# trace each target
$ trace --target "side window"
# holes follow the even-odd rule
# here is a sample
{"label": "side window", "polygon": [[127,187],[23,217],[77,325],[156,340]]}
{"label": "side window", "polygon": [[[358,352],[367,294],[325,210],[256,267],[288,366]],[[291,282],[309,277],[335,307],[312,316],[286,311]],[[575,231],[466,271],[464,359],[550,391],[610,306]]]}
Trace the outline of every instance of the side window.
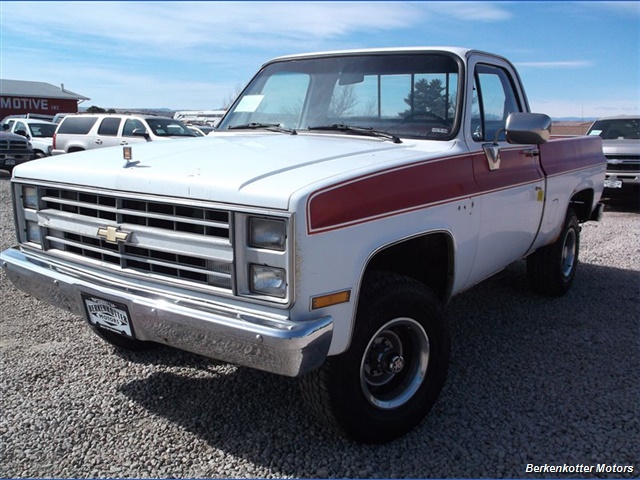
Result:
{"label": "side window", "polygon": [[[471,121],[471,133],[474,141],[493,141],[500,130],[504,129],[507,117],[511,113],[521,111],[521,107],[510,76],[504,69],[494,66],[482,64],[478,64],[475,71]],[[502,131],[498,136],[498,140],[502,142],[506,135]]]}
{"label": "side window", "polygon": [[62,122],[60,126],[58,127],[57,134],[75,134],[86,135],[91,129],[97,120],[97,117],[85,117],[80,116],[76,117],[65,117]]}
{"label": "side window", "polygon": [[133,131],[137,129],[146,130],[145,126],[140,120],[136,119],[126,119],[123,130],[123,136],[133,136]]}
{"label": "side window", "polygon": [[104,118],[102,122],[99,127],[98,132],[99,135],[112,136],[117,136],[121,120],[120,118],[114,117],[110,117],[108,118]]}
{"label": "side window", "polygon": [[16,122],[16,125],[14,129],[14,132],[22,131],[26,133],[24,134],[29,134],[29,130],[26,124],[22,122]]}

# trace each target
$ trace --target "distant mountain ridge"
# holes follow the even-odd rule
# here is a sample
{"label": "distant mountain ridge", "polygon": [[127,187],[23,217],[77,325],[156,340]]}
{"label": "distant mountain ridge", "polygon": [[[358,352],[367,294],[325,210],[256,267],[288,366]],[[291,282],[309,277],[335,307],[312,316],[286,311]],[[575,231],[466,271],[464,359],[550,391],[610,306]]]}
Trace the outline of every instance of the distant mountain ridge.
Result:
{"label": "distant mountain ridge", "polygon": [[[127,113],[149,115],[153,115],[167,117],[173,117],[175,110],[167,108],[118,108],[110,107],[106,108],[102,107],[105,110],[115,110],[116,113]],[[81,114],[82,113],[87,111],[87,107],[79,107],[78,110]]]}

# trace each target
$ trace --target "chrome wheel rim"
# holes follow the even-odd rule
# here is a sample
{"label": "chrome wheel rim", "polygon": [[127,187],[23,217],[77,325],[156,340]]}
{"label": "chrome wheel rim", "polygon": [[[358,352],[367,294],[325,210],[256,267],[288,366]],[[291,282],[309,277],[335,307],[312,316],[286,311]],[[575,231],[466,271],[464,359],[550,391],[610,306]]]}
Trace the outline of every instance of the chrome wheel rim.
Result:
{"label": "chrome wheel rim", "polygon": [[562,258],[562,273],[565,278],[570,276],[574,266],[576,256],[577,238],[575,230],[572,228],[566,234],[564,243],[563,247]]}
{"label": "chrome wheel rim", "polygon": [[362,359],[360,370],[360,381],[363,394],[369,403],[381,409],[391,409],[399,407],[411,399],[422,384],[425,378],[429,361],[430,347],[429,339],[423,327],[416,321],[410,318],[403,317],[394,319],[388,322],[375,333],[368,344]]}

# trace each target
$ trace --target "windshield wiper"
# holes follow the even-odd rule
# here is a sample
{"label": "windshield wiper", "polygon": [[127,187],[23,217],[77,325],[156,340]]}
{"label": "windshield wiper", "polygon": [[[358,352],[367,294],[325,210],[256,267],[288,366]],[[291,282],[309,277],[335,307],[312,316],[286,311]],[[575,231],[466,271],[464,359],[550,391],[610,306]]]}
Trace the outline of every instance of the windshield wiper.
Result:
{"label": "windshield wiper", "polygon": [[330,131],[335,131],[344,132],[357,135],[377,137],[392,141],[394,143],[402,143],[401,139],[395,135],[374,129],[370,127],[366,128],[365,127],[349,126],[343,123],[338,124],[325,125],[313,126],[309,126],[307,130]]}
{"label": "windshield wiper", "polygon": [[228,129],[249,129],[256,130],[260,129],[277,132],[288,133],[295,135],[298,133],[295,129],[280,127],[280,124],[274,123],[257,123],[253,122],[251,123],[236,125],[229,126]]}

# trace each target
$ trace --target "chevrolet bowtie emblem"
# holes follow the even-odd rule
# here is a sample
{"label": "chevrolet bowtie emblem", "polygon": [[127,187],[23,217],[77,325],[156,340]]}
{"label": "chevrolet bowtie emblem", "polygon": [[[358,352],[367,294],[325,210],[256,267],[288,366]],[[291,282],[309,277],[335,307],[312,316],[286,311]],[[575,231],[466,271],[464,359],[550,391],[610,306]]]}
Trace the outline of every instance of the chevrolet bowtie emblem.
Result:
{"label": "chevrolet bowtie emblem", "polygon": [[98,228],[97,235],[103,238],[109,243],[127,242],[127,241],[131,233],[129,232],[120,231],[118,227],[110,226]]}

